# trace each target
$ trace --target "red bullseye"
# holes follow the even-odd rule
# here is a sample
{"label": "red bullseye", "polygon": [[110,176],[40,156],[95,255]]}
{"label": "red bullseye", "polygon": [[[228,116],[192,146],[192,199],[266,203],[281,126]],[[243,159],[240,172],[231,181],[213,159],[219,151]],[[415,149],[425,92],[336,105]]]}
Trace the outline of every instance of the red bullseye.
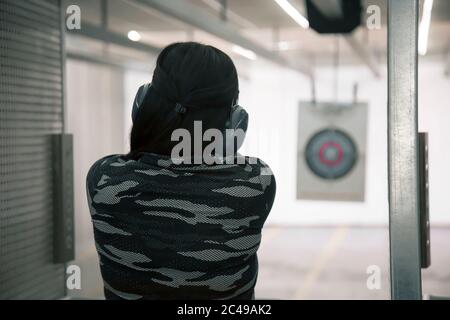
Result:
{"label": "red bullseye", "polygon": [[325,129],[313,135],[308,142],[305,148],[305,156],[307,164],[313,173],[320,177],[325,179],[334,180],[343,177],[349,173],[356,163],[357,157],[357,151],[356,146],[351,138],[342,131],[334,129]]}
{"label": "red bullseye", "polygon": [[[333,167],[339,165],[343,158],[344,154],[344,152],[341,145],[333,141],[331,141],[324,143],[321,147],[319,152],[319,156],[320,162],[330,167]],[[337,151],[337,156],[333,159],[329,159],[326,154],[331,149],[333,149]]]}

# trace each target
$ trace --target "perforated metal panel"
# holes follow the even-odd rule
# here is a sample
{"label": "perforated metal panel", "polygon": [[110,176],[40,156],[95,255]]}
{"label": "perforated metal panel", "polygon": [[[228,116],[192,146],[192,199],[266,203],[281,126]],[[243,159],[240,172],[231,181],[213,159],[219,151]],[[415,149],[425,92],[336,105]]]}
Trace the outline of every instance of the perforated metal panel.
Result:
{"label": "perforated metal panel", "polygon": [[64,293],[64,264],[53,264],[53,234],[52,159],[50,134],[63,132],[63,54],[60,1],[56,0],[0,0],[0,194],[0,299],[26,299],[30,298],[47,299],[62,297]]}

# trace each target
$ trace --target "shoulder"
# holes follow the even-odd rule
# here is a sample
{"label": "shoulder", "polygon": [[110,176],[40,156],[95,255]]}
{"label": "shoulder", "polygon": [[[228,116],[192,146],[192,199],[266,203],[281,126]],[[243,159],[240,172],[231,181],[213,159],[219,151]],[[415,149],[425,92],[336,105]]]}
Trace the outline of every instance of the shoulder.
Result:
{"label": "shoulder", "polygon": [[247,157],[243,157],[240,159],[244,158],[245,162],[241,160],[241,166],[243,166],[244,170],[246,171],[253,172],[252,176],[256,175],[261,176],[273,177],[274,179],[274,175],[269,165],[262,160],[258,158],[254,157],[250,157],[246,156]]}
{"label": "shoulder", "polygon": [[116,164],[120,165],[126,163],[126,159],[122,155],[116,154],[112,154],[114,155],[109,155],[101,158],[94,162],[89,169],[86,177],[86,181],[88,185],[93,182],[97,180],[101,179],[102,173],[103,173]]}
{"label": "shoulder", "polygon": [[253,157],[245,157],[245,163],[240,164],[242,174],[241,175],[242,179],[234,179],[233,182],[238,184],[237,190],[240,192],[236,192],[238,197],[251,197],[257,202],[257,206],[263,206],[261,207],[267,215],[270,211],[274,202],[276,193],[276,182],[275,177],[269,165],[259,158]]}
{"label": "shoulder", "polygon": [[[247,182],[255,183],[260,184],[262,190],[266,195],[275,194],[276,188],[276,184],[275,177],[269,165],[262,160],[258,158],[254,157],[246,157],[241,158],[240,166],[242,170],[246,173]],[[240,181],[245,182],[244,179]],[[245,159],[245,162],[242,160]]]}

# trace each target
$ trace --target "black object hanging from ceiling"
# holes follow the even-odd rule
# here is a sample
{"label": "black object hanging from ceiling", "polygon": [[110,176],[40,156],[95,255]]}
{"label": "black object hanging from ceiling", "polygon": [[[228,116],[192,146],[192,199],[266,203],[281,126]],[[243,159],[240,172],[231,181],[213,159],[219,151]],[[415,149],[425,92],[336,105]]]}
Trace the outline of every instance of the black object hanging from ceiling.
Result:
{"label": "black object hanging from ceiling", "polygon": [[361,24],[362,5],[360,0],[340,0],[336,5],[340,6],[339,10],[342,14],[334,15],[328,15],[323,12],[317,2],[322,0],[305,0],[310,27],[319,33],[324,34],[343,34],[350,33]]}

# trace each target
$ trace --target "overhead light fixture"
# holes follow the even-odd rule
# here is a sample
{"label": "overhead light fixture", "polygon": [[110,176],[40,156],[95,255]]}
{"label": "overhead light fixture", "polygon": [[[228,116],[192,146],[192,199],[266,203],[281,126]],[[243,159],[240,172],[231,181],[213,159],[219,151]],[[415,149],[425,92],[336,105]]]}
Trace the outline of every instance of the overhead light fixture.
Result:
{"label": "overhead light fixture", "polygon": [[141,40],[141,35],[139,34],[140,33],[134,30],[132,30],[128,32],[128,38],[132,41],[137,42]]}
{"label": "overhead light fixture", "polygon": [[309,27],[309,21],[287,0],[274,0],[294,21],[302,27],[306,29],[310,28]]}
{"label": "overhead light fixture", "polygon": [[429,31],[431,20],[431,15],[433,4],[433,0],[424,0],[422,19],[420,23],[419,30],[419,41],[418,48],[419,54],[423,56],[426,55],[428,48],[428,43]]}
{"label": "overhead light fixture", "polygon": [[233,51],[234,52],[246,58],[251,60],[255,60],[257,59],[257,55],[252,51],[241,47],[237,45],[233,45],[232,49]]}

